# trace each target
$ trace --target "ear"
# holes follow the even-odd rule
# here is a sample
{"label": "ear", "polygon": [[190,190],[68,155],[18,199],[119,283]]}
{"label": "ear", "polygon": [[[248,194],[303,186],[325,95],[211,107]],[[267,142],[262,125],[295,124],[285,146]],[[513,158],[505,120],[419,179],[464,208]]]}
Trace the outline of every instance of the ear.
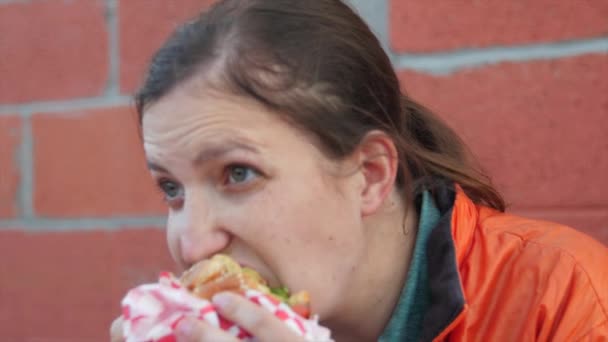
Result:
{"label": "ear", "polygon": [[382,131],[375,130],[368,133],[362,140],[356,152],[360,167],[359,169],[363,176],[364,182],[361,192],[361,213],[363,217],[373,214],[377,212],[391,192],[395,183],[398,166],[398,153],[392,138]]}

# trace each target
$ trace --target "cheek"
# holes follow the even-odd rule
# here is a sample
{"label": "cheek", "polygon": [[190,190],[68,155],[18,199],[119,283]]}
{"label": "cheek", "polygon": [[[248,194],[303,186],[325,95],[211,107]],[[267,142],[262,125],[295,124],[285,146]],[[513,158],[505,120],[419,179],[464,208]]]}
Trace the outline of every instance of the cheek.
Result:
{"label": "cheek", "polygon": [[[257,247],[285,278],[319,277],[323,274],[336,274],[350,266],[350,262],[357,259],[356,254],[364,248],[364,240],[361,233],[357,211],[352,199],[347,198],[328,188],[319,182],[315,184],[310,183],[293,186],[287,191],[268,192],[262,197],[256,200],[251,212],[251,224],[255,223],[256,227],[251,227],[251,239],[257,239]],[[282,279],[294,283],[286,285],[300,285],[301,279]]]}
{"label": "cheek", "polygon": [[297,228],[293,233],[303,237],[310,237],[311,243],[316,242],[326,245],[345,243],[350,238],[348,232],[355,233],[356,225],[358,221],[358,212],[352,198],[339,193],[332,186],[318,181],[316,184],[301,184],[305,188],[298,192],[299,196],[290,196],[290,198],[285,198],[281,203],[285,203],[283,212],[285,216],[291,216],[291,221],[296,223]]}
{"label": "cheek", "polygon": [[358,225],[356,216],[350,208],[342,203],[333,203],[319,198],[317,202],[307,203],[297,203],[297,209],[290,214],[285,210],[277,220],[283,221],[286,228],[281,234],[280,245],[274,247],[273,254],[269,259],[273,261],[282,283],[294,291],[307,290],[313,299],[313,310],[323,317],[331,315],[334,307],[341,307],[344,295],[353,284],[358,266],[365,261],[366,242],[361,230]]}
{"label": "cheek", "polygon": [[173,259],[178,265],[178,266],[183,267],[181,264],[181,259],[179,256],[179,235],[175,227],[174,220],[170,213],[167,220],[166,229],[166,235],[167,245],[170,253]]}

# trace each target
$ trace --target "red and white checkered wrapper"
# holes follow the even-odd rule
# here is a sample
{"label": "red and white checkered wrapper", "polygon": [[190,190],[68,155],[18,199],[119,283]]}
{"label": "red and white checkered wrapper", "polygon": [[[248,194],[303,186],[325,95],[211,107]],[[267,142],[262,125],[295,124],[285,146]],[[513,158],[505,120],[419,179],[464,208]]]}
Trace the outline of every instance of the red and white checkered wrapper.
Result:
{"label": "red and white checkered wrapper", "polygon": [[[195,317],[224,330],[244,341],[256,341],[248,332],[220,316],[211,302],[194,296],[187,291],[170,273],[161,273],[158,283],[141,285],[129,291],[122,301],[123,319],[123,335],[127,342],[168,342],[175,341],[174,330],[181,319],[185,317]],[[326,328],[319,325],[316,317],[308,320],[303,318],[292,311],[290,307],[274,298],[255,290],[247,290],[244,297],[270,311],[296,333],[308,341],[323,342],[331,342],[330,331]]]}

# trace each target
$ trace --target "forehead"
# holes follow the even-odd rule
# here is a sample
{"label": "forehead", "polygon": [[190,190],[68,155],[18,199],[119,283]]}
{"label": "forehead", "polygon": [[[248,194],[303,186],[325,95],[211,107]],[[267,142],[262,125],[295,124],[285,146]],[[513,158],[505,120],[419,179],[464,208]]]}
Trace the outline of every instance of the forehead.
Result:
{"label": "forehead", "polygon": [[281,129],[286,129],[277,116],[255,101],[239,96],[217,91],[203,90],[200,85],[189,83],[177,87],[147,108],[143,113],[142,127],[145,139],[160,132],[173,132],[178,135],[186,135],[194,131],[203,131],[207,134],[218,133],[248,135],[270,128],[274,130]]}
{"label": "forehead", "polygon": [[249,99],[216,91],[197,91],[191,86],[179,86],[148,107],[143,113],[142,126],[144,132],[162,129],[170,129],[178,127],[189,128],[204,126],[212,126],[216,124],[225,123],[234,128],[241,127],[245,128],[257,122],[270,123],[278,120],[269,112],[258,103]]}
{"label": "forehead", "polygon": [[195,93],[187,89],[179,89],[168,94],[152,105],[144,112],[142,125],[145,152],[149,162],[174,170],[184,165],[204,165],[199,160],[214,160],[213,156],[221,154],[226,155],[226,146],[239,146],[239,150],[254,151],[255,159],[272,168],[290,170],[295,168],[304,172],[319,172],[322,179],[331,182],[335,180],[334,176],[340,173],[340,161],[328,158],[308,134],[288,123],[278,114],[270,111],[254,100],[222,93]]}
{"label": "forehead", "polygon": [[219,145],[235,140],[266,149],[274,149],[279,150],[287,148],[294,149],[304,147],[294,145],[310,145],[310,140],[298,129],[289,124],[277,114],[270,111],[254,100],[219,92],[198,91],[187,87],[180,87],[163,97],[144,111],[142,124],[144,144],[147,154],[164,149],[171,149],[170,153],[177,153],[186,157],[192,157],[194,153],[199,153],[201,148],[211,145]]}

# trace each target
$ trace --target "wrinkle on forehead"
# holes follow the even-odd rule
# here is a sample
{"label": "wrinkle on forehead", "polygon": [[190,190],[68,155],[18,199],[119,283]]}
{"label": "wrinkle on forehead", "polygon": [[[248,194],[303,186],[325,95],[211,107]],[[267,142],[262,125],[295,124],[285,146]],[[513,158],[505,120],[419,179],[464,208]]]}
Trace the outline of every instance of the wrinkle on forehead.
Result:
{"label": "wrinkle on forehead", "polygon": [[143,118],[143,139],[145,152],[155,159],[168,154],[186,158],[193,159],[206,145],[221,144],[230,140],[237,140],[244,144],[263,146],[274,115],[264,110],[258,105],[241,98],[222,95],[215,97],[208,95],[196,97],[182,89],[168,95],[148,108]]}
{"label": "wrinkle on forehead", "polygon": [[148,126],[184,126],[211,125],[224,122],[232,124],[246,123],[245,127],[260,121],[269,121],[274,114],[268,112],[266,108],[255,100],[222,92],[210,90],[193,91],[197,87],[196,83],[191,83],[177,87],[153,104],[149,106],[143,116],[142,124],[144,129]]}

